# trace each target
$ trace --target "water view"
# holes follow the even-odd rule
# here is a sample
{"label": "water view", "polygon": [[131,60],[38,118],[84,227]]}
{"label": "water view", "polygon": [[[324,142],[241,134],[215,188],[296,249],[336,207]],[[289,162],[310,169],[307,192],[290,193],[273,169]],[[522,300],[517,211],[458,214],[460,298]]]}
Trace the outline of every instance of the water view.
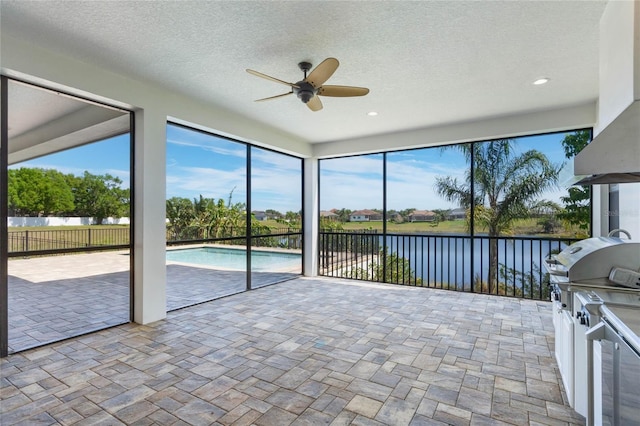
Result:
{"label": "water view", "polygon": [[[416,236],[399,237],[395,236],[387,236],[386,241],[389,252],[407,260],[410,268],[423,282],[449,285],[461,288],[470,284],[472,277],[486,280],[489,267],[490,240],[486,237],[474,238],[472,255],[472,239],[468,237]],[[552,252],[556,252],[566,246],[560,240],[546,240],[526,238],[498,238],[497,242],[498,252],[498,277],[500,281],[515,280],[516,287],[521,286],[521,279],[512,273],[514,269],[522,276],[533,276],[539,280],[544,271],[541,271],[542,260]],[[471,267],[473,262],[473,274]]]}
{"label": "water view", "polygon": [[377,234],[335,232],[322,232],[320,243],[320,253],[321,273],[325,275],[449,289],[463,291],[472,291],[544,299],[547,295],[545,272],[541,266],[543,259],[552,253],[560,251],[573,239],[520,237],[490,238],[486,236],[426,235],[390,235],[384,236]]}

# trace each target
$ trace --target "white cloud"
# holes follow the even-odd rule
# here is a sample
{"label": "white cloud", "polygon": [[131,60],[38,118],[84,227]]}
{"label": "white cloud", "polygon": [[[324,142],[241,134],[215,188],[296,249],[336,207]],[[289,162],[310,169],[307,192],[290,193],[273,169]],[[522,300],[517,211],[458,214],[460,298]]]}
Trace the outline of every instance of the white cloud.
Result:
{"label": "white cloud", "polygon": [[[433,209],[444,209],[458,207],[435,194],[434,188],[436,177],[443,176],[452,176],[462,180],[466,171],[464,167],[453,168],[450,163],[425,161],[411,153],[394,153],[388,155],[387,170],[387,208],[401,210],[406,208]],[[321,209],[326,210],[337,208],[361,209],[366,208],[381,208],[383,203],[382,172],[382,158],[378,156],[376,158],[362,157],[325,161],[321,162]]]}
{"label": "white cloud", "polygon": [[235,188],[233,197],[235,202],[246,202],[246,180],[244,170],[233,170],[227,171],[210,168],[192,167],[174,167],[167,171],[167,199],[175,196],[180,197],[193,198],[201,195],[208,198],[217,198],[227,199],[231,191]]}
{"label": "white cloud", "polygon": [[382,176],[383,168],[382,155],[370,155],[366,156],[345,157],[337,159],[325,160],[320,160],[320,169],[324,172],[347,172],[350,174],[358,174],[362,173],[369,174],[374,174]]}
{"label": "white cloud", "polygon": [[[195,198],[201,195],[208,198],[222,199],[227,200],[231,191],[235,188],[232,201],[246,203],[246,171],[242,168],[231,170],[222,170],[210,168],[190,167],[173,167],[167,173],[167,199],[175,196],[189,198]],[[261,210],[272,209],[283,212],[290,211],[298,211],[302,208],[301,193],[301,177],[300,170],[283,170],[271,168],[254,167],[251,185],[252,189],[252,210]]]}
{"label": "white cloud", "polygon": [[[167,161],[167,197],[177,196],[189,198],[194,198],[202,195],[206,197],[227,199],[231,190],[235,187],[233,198],[236,202],[246,203],[246,169],[244,160],[247,154],[247,146],[191,131],[184,135],[179,132],[173,133],[167,143],[175,146],[174,151],[180,147],[188,147],[193,149],[198,159],[213,167],[198,167],[188,166],[190,159],[181,160],[176,151],[175,158],[169,155]],[[301,193],[301,172],[302,160],[259,148],[251,147],[252,191],[251,210],[260,210],[273,209],[284,212],[289,211],[298,211],[302,208]]]}
{"label": "white cloud", "polygon": [[246,147],[241,144],[237,144],[237,147],[231,148],[231,143],[225,144],[230,147],[223,147],[219,145],[220,141],[209,136],[206,138],[193,138],[190,134],[189,140],[177,139],[167,139],[167,143],[175,145],[196,148],[222,155],[244,158],[246,157]]}
{"label": "white cloud", "polygon": [[252,160],[252,169],[259,167],[273,167],[281,171],[287,170],[288,171],[299,172],[301,169],[301,159],[257,148],[253,148],[251,156]]}

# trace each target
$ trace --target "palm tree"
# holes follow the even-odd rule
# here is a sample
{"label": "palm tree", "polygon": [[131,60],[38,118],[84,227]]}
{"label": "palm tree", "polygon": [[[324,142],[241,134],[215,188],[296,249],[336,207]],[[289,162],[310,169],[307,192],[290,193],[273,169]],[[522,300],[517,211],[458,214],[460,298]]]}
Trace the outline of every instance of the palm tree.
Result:
{"label": "palm tree", "polygon": [[178,197],[172,197],[166,201],[166,214],[168,221],[167,227],[168,227],[170,235],[170,239],[177,240],[190,238],[189,232],[194,216],[194,206],[188,198]]}
{"label": "palm tree", "polygon": [[203,239],[210,238],[210,226],[212,219],[212,206],[214,202],[212,199],[204,197],[200,193],[199,198],[193,198],[193,220],[192,224],[198,233],[198,238]]}
{"label": "palm tree", "polygon": [[[473,194],[475,207],[472,221],[487,229],[490,238],[489,249],[489,267],[487,281],[490,294],[495,289],[498,264],[498,236],[509,231],[514,220],[529,216],[528,206],[543,192],[556,185],[561,165],[553,165],[542,152],[532,150],[519,154],[515,153],[513,147],[514,141],[510,139],[502,139],[481,143],[455,146],[466,156],[469,165],[473,159],[473,170],[468,171],[463,183],[449,176],[436,178],[435,189],[439,195],[470,210]],[[472,187],[472,174],[474,187]]]}

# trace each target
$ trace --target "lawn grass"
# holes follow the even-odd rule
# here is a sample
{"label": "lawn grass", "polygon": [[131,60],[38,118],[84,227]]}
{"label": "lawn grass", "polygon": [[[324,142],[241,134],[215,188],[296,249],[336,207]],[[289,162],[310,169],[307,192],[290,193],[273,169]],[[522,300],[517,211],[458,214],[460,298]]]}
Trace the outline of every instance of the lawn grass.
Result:
{"label": "lawn grass", "polygon": [[[9,227],[9,234],[15,236],[24,235],[26,231],[56,231],[47,234],[53,234],[50,238],[57,240],[73,242],[81,245],[89,243],[88,238],[88,232],[78,232],[84,230],[91,230],[92,236],[91,244],[122,244],[119,238],[115,240],[115,232],[112,237],[107,230],[129,229],[129,225],[79,225],[77,226]],[[464,235],[468,234],[467,224],[465,220],[451,220],[437,223],[431,222],[407,222],[401,223],[387,222],[387,231],[391,233],[408,234],[443,234]],[[559,238],[566,237],[574,239],[577,235],[577,230],[560,228],[553,234],[544,233],[536,218],[515,220],[511,235]],[[370,222],[352,222],[340,223],[343,230],[375,230],[382,233],[382,221],[374,221]],[[273,230],[292,229],[298,228],[272,220],[266,220],[259,223]],[[476,228],[475,233],[480,234],[486,234],[486,229]]]}
{"label": "lawn grass", "polygon": [[[407,222],[401,223],[387,222],[387,232],[406,233],[434,233],[461,234],[466,233],[466,222],[463,220],[456,220],[454,221],[447,221],[438,223],[424,222]],[[344,230],[376,230],[382,233],[382,221],[375,221],[371,222],[350,222],[342,224]]]}
{"label": "lawn grass", "polygon": [[[411,234],[415,233],[424,234],[468,234],[467,224],[465,220],[451,220],[437,223],[431,222],[407,222],[401,223],[387,222],[387,232],[406,234]],[[536,218],[514,220],[512,232],[502,235],[533,236],[551,238],[563,238],[561,237],[576,238],[577,230],[571,228],[567,229],[560,227],[553,233],[544,233]],[[342,228],[346,230],[376,230],[382,233],[382,221],[375,221],[371,222],[350,222],[342,223]],[[488,229],[476,226],[475,234],[486,234]]]}
{"label": "lawn grass", "polygon": [[8,234],[8,244],[9,252],[15,252],[65,249],[98,246],[120,245],[129,243],[129,225],[79,225],[77,226],[52,226],[30,227],[10,227]]}

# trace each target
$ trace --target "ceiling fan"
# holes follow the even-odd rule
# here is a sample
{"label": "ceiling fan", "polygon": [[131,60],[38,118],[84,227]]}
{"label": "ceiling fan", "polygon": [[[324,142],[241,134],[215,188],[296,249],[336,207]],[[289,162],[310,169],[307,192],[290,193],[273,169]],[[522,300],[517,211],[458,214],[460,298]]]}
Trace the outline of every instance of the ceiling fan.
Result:
{"label": "ceiling fan", "polygon": [[313,64],[307,62],[301,62],[297,65],[304,73],[304,79],[295,83],[290,83],[267,75],[250,69],[245,70],[250,74],[292,87],[291,91],[283,94],[256,100],[258,102],[270,100],[294,94],[313,111],[319,111],[324,107],[318,96],[343,97],[363,96],[369,93],[369,89],[361,87],[333,85],[323,85],[333,74],[339,66],[338,60],[334,58],[327,58],[314,69],[311,73],[307,75]]}

